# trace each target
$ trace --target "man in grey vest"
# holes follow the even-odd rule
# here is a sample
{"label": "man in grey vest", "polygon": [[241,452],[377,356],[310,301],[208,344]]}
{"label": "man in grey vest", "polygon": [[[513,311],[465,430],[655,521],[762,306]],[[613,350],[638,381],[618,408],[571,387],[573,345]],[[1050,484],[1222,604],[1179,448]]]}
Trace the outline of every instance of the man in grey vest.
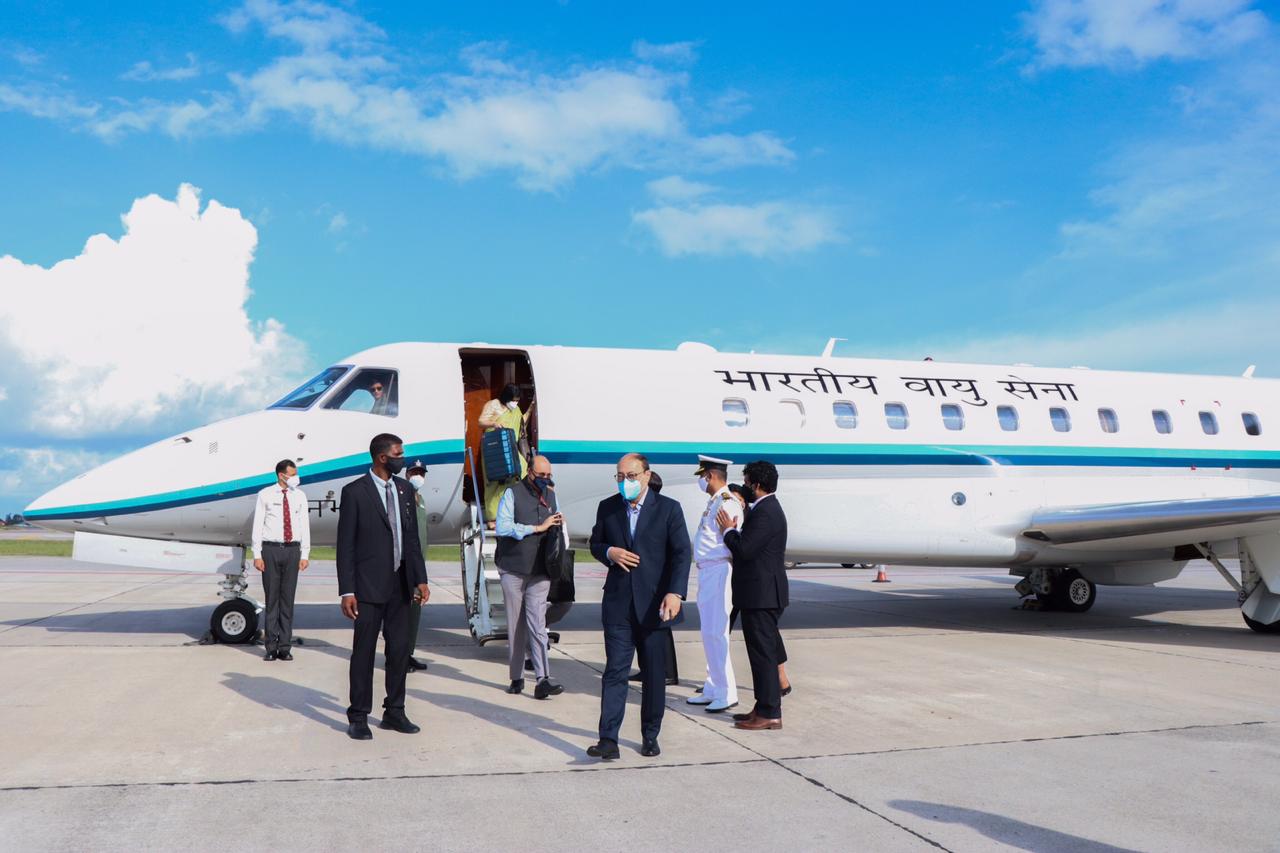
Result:
{"label": "man in grey vest", "polygon": [[558,510],[553,486],[551,464],[545,456],[536,456],[525,478],[507,489],[500,498],[496,519],[497,548],[495,558],[503,591],[508,627],[510,684],[507,693],[520,694],[524,688],[523,667],[526,651],[532,660],[537,683],[534,696],[541,700],[563,692],[563,687],[550,679],[547,650],[548,642],[545,619],[551,580],[544,565],[545,540],[552,536],[562,536],[562,517]]}

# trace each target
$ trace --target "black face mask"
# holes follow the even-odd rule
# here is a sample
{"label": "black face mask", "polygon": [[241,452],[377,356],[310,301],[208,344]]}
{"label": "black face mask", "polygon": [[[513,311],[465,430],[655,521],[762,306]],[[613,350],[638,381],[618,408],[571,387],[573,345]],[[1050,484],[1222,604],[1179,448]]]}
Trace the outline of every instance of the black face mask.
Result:
{"label": "black face mask", "polygon": [[385,467],[392,476],[400,474],[406,468],[407,460],[403,457],[393,457],[387,456],[385,463]]}
{"label": "black face mask", "polygon": [[744,484],[745,499],[748,506],[754,503],[757,499],[756,493],[754,487],[749,485]]}
{"label": "black face mask", "polygon": [[554,486],[554,481],[550,478],[533,477],[532,480],[534,484],[540,491],[544,492],[549,488]]}

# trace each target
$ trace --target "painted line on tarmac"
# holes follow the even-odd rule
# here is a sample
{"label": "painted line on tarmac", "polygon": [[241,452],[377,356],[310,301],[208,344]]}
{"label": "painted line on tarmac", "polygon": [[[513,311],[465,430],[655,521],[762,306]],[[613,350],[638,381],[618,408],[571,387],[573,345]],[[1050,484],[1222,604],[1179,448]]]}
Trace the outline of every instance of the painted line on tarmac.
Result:
{"label": "painted line on tarmac", "polygon": [[74,612],[85,608],[94,606],[115,598],[172,580],[171,576],[154,581],[138,585],[93,601],[79,603],[67,609],[13,625],[0,630],[0,634],[37,624],[41,622]]}
{"label": "painted line on tarmac", "polygon": [[859,757],[869,757],[892,754],[975,748],[995,746],[1039,743],[1139,735],[1174,733],[1204,730],[1217,730],[1257,726],[1276,725],[1280,720],[1258,720],[1216,724],[1197,724],[1159,728],[1085,733],[951,744],[911,747],[899,747],[880,750],[868,750],[839,753],[789,756],[776,759],[780,761],[796,761]]}

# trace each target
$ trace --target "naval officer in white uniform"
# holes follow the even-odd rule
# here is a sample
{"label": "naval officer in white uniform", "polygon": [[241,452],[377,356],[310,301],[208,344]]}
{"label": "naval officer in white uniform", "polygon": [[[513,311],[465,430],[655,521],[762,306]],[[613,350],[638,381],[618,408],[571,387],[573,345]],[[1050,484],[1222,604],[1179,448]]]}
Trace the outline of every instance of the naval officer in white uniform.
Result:
{"label": "naval officer in white uniform", "polygon": [[708,713],[720,713],[738,705],[737,686],[730,656],[729,635],[729,619],[732,607],[731,578],[732,570],[731,555],[724,542],[723,531],[717,523],[717,515],[722,509],[733,517],[740,526],[745,512],[727,488],[727,470],[731,461],[700,455],[696,474],[700,488],[708,494],[709,500],[698,527],[693,544],[694,560],[697,567],[697,602],[702,638],[707,665],[707,675],[701,693],[685,700],[692,705],[704,705]]}

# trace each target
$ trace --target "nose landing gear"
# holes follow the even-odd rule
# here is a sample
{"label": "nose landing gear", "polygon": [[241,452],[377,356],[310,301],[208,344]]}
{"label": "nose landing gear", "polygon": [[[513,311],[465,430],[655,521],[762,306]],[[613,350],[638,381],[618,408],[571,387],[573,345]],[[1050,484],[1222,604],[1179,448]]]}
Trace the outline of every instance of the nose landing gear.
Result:
{"label": "nose landing gear", "polygon": [[258,632],[259,616],[263,608],[246,594],[248,582],[243,571],[238,574],[225,574],[220,584],[220,595],[225,599],[213,612],[210,622],[210,632],[217,642],[227,644],[245,644],[252,643]]}

